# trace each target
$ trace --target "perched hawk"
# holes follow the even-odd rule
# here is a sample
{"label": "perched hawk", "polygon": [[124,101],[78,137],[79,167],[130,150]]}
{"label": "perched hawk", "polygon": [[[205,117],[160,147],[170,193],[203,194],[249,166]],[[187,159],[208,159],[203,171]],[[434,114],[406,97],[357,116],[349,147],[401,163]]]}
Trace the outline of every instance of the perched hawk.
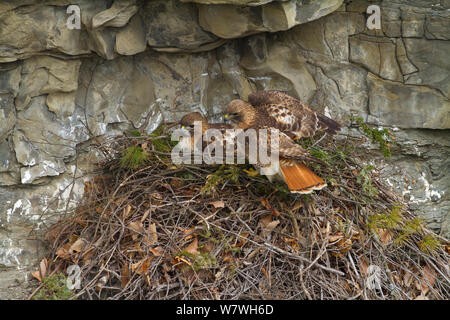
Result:
{"label": "perched hawk", "polygon": [[191,112],[191,113],[184,115],[180,121],[175,124],[177,124],[188,129],[193,129],[194,127],[195,122],[198,121],[202,123],[202,134],[204,134],[206,130],[210,129],[212,128],[221,130],[224,129],[232,129],[233,127],[232,125],[225,123],[209,123],[205,117],[201,114],[198,112]]}
{"label": "perched hawk", "polygon": [[338,123],[331,119],[312,110],[300,101],[282,92],[273,90],[261,91],[250,94],[248,103],[238,99],[230,102],[227,107],[227,113],[226,118],[232,122],[235,128],[247,129],[250,128],[275,128],[281,130],[279,147],[280,163],[279,174],[287,184],[291,192],[302,193],[311,193],[312,191],[321,189],[327,185],[324,181],[303,164],[305,160],[310,160],[315,159],[309,156],[307,152],[298,145],[293,142],[291,138],[295,139],[305,137],[311,137],[318,131],[324,131],[331,134],[335,134],[341,127]]}
{"label": "perched hawk", "polygon": [[[235,137],[232,131],[228,131],[225,129],[233,129],[232,125],[225,123],[209,123],[203,115],[198,112],[193,112],[183,116],[181,120],[172,125],[181,125],[181,128],[187,130],[191,133],[190,137],[181,137],[179,144],[181,148],[193,149],[197,141],[195,141],[194,126],[196,122],[201,122],[201,135],[196,138],[200,138],[203,140],[199,146],[203,151],[207,145],[207,137],[205,137],[205,134],[208,129],[215,129],[219,130],[222,135],[224,141],[219,142],[225,146],[226,140],[233,141]],[[223,153],[225,155],[225,149]]]}
{"label": "perched hawk", "polygon": [[[328,185],[318,176],[307,167],[304,164],[305,161],[322,163],[321,161],[309,155],[309,153],[296,143],[287,135],[282,132],[278,131],[279,141],[278,151],[279,155],[279,161],[270,165],[265,165],[257,164],[257,166],[263,174],[262,168],[266,168],[270,167],[269,174],[265,174],[271,182],[274,179],[284,181],[287,185],[291,193],[309,194],[314,190],[320,190]],[[268,139],[268,146],[270,146],[271,136],[271,132],[269,127],[263,127],[260,129],[267,129]]]}
{"label": "perched hawk", "polygon": [[282,92],[274,90],[269,90],[265,91],[258,91],[249,95],[248,99],[248,103],[242,100],[237,99],[230,102],[227,107],[227,118],[240,128],[245,129],[250,127],[257,128],[264,126],[276,128],[287,134],[293,138],[311,137],[318,131],[324,131],[331,134],[335,134],[341,127],[338,123],[331,119],[312,110],[300,101]]}
{"label": "perched hawk", "polygon": [[[267,175],[270,181],[274,179],[280,179],[286,183],[291,192],[305,194],[310,193],[314,190],[319,190],[325,187],[327,184],[303,164],[304,161],[312,161],[319,162],[321,161],[312,157],[299,145],[294,142],[284,133],[278,131],[279,137],[279,161],[272,164],[262,164],[258,157],[255,166],[261,170],[268,167],[272,173]],[[236,152],[239,141],[238,135],[231,130],[233,126],[223,123],[208,123],[206,119],[199,113],[191,113],[184,116],[178,123],[183,127],[192,129],[196,120],[202,122],[202,134],[205,134],[206,130],[211,129],[219,129],[223,134],[223,141],[220,143],[225,147],[228,140],[235,145],[234,152]],[[267,134],[264,141],[267,141],[266,147],[270,148],[272,135],[269,127],[262,127],[259,129],[266,129],[265,134]],[[245,145],[243,149],[247,151],[245,155],[248,159],[248,155],[250,139],[243,139]],[[181,141],[181,143],[190,143],[191,147],[195,143],[193,135],[192,137]],[[256,130],[257,140],[261,138],[261,134]],[[240,134],[246,134],[245,130]],[[223,154],[225,155],[225,149]]]}

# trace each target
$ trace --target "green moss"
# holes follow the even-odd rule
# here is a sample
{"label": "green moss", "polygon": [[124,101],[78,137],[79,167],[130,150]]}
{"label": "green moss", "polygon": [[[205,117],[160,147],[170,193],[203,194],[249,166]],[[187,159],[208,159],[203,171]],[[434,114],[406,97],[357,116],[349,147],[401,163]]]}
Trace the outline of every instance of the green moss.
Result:
{"label": "green moss", "polygon": [[361,170],[356,178],[358,183],[362,186],[362,190],[368,195],[370,196],[374,196],[378,194],[378,192],[377,188],[372,185],[372,180],[371,173],[374,168],[372,165],[366,165],[365,167],[361,169]]}
{"label": "green moss", "polygon": [[323,150],[316,146],[310,148],[310,154],[316,158],[321,160],[327,164],[327,165],[331,165],[332,163],[332,157],[327,151]]}
{"label": "green moss", "polygon": [[166,136],[164,136],[165,132],[165,126],[161,125],[150,134],[151,140],[152,145],[154,149],[155,150],[162,153],[170,153],[172,149],[178,142],[176,141],[171,141],[170,137]]}
{"label": "green moss", "polygon": [[129,131],[130,134],[136,137],[140,137],[141,135],[141,134],[138,130],[134,129],[133,129]]}
{"label": "green moss", "polygon": [[148,161],[148,154],[139,146],[133,145],[128,147],[121,152],[121,157],[119,162],[121,167],[123,168],[135,170]]}
{"label": "green moss", "polygon": [[73,299],[74,295],[72,291],[67,287],[66,282],[67,284],[67,279],[64,274],[58,272],[58,274],[47,276],[43,279],[43,285],[41,289],[33,296],[32,300],[66,300]]}
{"label": "green moss", "polygon": [[372,140],[373,143],[378,143],[382,152],[385,157],[391,157],[390,144],[392,141],[390,133],[387,129],[378,130],[377,128],[371,128],[366,124],[362,118],[352,118],[352,121],[356,121],[356,123],[360,129],[361,129],[365,136]]}
{"label": "green moss", "polygon": [[388,229],[392,229],[397,228],[401,226],[401,222],[403,222],[403,218],[401,212],[401,206],[394,206],[389,213],[385,213],[374,215],[369,217],[369,221],[368,225],[370,229],[374,230],[379,228]]}
{"label": "green moss", "polygon": [[212,174],[208,175],[207,180],[205,184],[201,190],[201,193],[205,193],[208,194],[214,192],[218,184],[223,183],[227,181],[231,181],[237,185],[239,178],[239,174],[241,170],[239,166],[231,166],[221,165],[218,170],[217,170]]}
{"label": "green moss", "polygon": [[193,254],[184,250],[182,251],[177,253],[176,255],[180,256],[184,256],[190,259],[192,269],[195,271],[197,271],[215,266],[217,262],[215,258],[209,253],[205,253]]}
{"label": "green moss", "polygon": [[435,252],[440,245],[440,240],[430,235],[425,235],[419,243],[419,247],[421,251],[432,254]]}
{"label": "green moss", "polygon": [[287,199],[291,193],[289,189],[286,185],[276,184],[274,184],[274,188],[278,191],[278,195],[281,200],[287,200]]}

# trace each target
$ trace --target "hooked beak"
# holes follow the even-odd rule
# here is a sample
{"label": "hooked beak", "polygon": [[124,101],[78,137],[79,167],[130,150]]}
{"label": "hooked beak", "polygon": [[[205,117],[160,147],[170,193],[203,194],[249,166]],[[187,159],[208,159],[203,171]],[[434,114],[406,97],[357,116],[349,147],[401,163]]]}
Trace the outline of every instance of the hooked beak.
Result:
{"label": "hooked beak", "polygon": [[224,115],[225,122],[232,122],[237,121],[235,120],[239,117],[238,116],[234,114],[228,114],[230,113]]}

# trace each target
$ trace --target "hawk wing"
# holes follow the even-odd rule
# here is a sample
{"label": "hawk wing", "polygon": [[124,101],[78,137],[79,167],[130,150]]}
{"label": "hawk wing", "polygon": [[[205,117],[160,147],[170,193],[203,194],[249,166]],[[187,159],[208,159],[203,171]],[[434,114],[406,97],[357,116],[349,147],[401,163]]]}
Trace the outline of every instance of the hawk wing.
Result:
{"label": "hawk wing", "polygon": [[[308,194],[315,190],[319,190],[327,186],[326,182],[304,165],[304,161],[312,161],[321,163],[323,162],[309,155],[310,154],[299,145],[292,141],[286,134],[279,132],[279,161],[277,171],[278,171],[292,193]],[[269,144],[272,138],[269,132]]]}
{"label": "hawk wing", "polygon": [[272,119],[276,121],[276,127],[285,132],[289,131],[293,133],[298,137],[311,137],[318,131],[325,131],[331,134],[335,134],[341,127],[338,123],[331,119],[314,111],[301,101],[286,94],[280,91],[272,90],[263,90],[250,94],[248,98],[249,103]]}

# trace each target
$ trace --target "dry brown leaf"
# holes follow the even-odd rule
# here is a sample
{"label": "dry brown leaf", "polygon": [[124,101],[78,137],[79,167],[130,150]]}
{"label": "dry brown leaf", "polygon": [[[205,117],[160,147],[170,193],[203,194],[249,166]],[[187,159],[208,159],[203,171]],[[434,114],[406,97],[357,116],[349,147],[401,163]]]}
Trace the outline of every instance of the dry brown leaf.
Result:
{"label": "dry brown leaf", "polygon": [[277,209],[273,208],[271,204],[264,198],[260,198],[261,202],[267,210],[268,210],[276,217],[280,216],[280,214]]}
{"label": "dry brown leaf", "polygon": [[260,224],[263,228],[267,226],[271,221],[272,223],[272,217],[271,215],[267,215],[261,218],[260,219],[258,224]]}
{"label": "dry brown leaf", "polygon": [[132,264],[131,267],[132,272],[139,274],[143,274],[147,273],[148,269],[149,269],[150,263],[153,259],[155,257],[145,257],[136,263]]}
{"label": "dry brown leaf", "polygon": [[337,233],[339,234],[331,235],[328,237],[328,242],[332,243],[333,242],[337,241],[344,238],[344,234],[342,233]]}
{"label": "dry brown leaf", "polygon": [[403,283],[406,287],[410,287],[412,283],[413,279],[412,274],[413,273],[407,272],[406,271],[403,277]]}
{"label": "dry brown leaf", "polygon": [[272,207],[268,201],[269,200],[267,200],[264,198],[259,199],[261,200],[261,202],[267,210],[271,210],[272,208]]}
{"label": "dry brown leaf", "polygon": [[223,262],[225,262],[232,261],[233,259],[231,255],[232,254],[226,254],[224,258],[223,257]]}
{"label": "dry brown leaf", "polygon": [[152,246],[157,244],[158,242],[158,237],[156,228],[156,224],[155,223],[151,223],[153,224],[150,224],[147,231],[148,231],[148,238],[147,240],[149,244],[150,245]]}
{"label": "dry brown leaf", "polygon": [[132,207],[130,206],[132,205],[128,204],[127,205],[123,210],[122,216],[122,220],[125,221],[129,216],[131,212]]}
{"label": "dry brown leaf", "polygon": [[197,250],[198,248],[198,240],[197,238],[193,238],[195,239],[183,250],[185,250],[189,253],[196,255],[201,253]]}
{"label": "dry brown leaf", "polygon": [[138,233],[139,234],[141,234],[144,232],[144,228],[142,222],[140,221],[133,221],[128,224],[128,228],[135,232],[132,235],[133,240],[137,240],[139,237]]}
{"label": "dry brown leaf", "polygon": [[70,259],[71,254],[70,250],[72,245],[73,244],[79,239],[78,236],[72,235],[71,235],[69,239],[68,243],[64,244],[64,245],[57,249],[56,254],[59,257],[63,259]]}
{"label": "dry brown leaf", "polygon": [[359,267],[362,277],[364,277],[364,279],[367,275],[368,265],[367,261],[363,258],[361,259],[360,260]]}
{"label": "dry brown leaf", "polygon": [[152,253],[153,254],[156,256],[162,256],[164,252],[163,248],[159,246],[154,248],[149,248],[149,249]]}
{"label": "dry brown leaf", "polygon": [[42,279],[46,277],[48,266],[48,260],[45,258],[43,258],[40,263],[39,266],[39,270],[36,271],[32,273],[32,276],[36,278],[40,282],[42,282]]}
{"label": "dry brown leaf", "polygon": [[85,246],[87,242],[86,240],[82,238],[78,238],[70,247],[69,249],[69,253],[71,254],[75,252],[79,253],[80,252],[82,251]]}
{"label": "dry brown leaf", "polygon": [[132,244],[127,246],[127,252],[130,253],[136,253],[141,254],[143,253],[142,249],[140,245],[140,242],[136,242]]}
{"label": "dry brown leaf", "polygon": [[91,247],[83,252],[82,257],[83,260],[86,264],[90,262],[92,257],[96,251],[95,247],[91,246]]}
{"label": "dry brown leaf", "polygon": [[70,257],[70,255],[69,250],[71,245],[72,244],[68,243],[57,249],[56,254],[59,257],[63,259],[69,259]]}
{"label": "dry brown leaf", "polygon": [[266,279],[270,279],[268,272],[264,266],[262,266],[261,269],[262,270],[264,275],[266,278]]}
{"label": "dry brown leaf", "polygon": [[214,248],[214,243],[210,241],[209,241],[203,246],[202,250],[206,252],[211,252]]}
{"label": "dry brown leaf", "polygon": [[32,276],[38,280],[39,282],[43,282],[42,281],[41,275],[39,270],[38,270],[34,272],[32,272]]}
{"label": "dry brown leaf", "polygon": [[223,208],[225,207],[225,203],[221,200],[217,201],[211,202],[209,204],[213,205],[215,209],[216,208]]}
{"label": "dry brown leaf", "polygon": [[266,215],[259,220],[259,223],[262,227],[265,232],[270,232],[274,230],[274,228],[281,222],[278,220],[272,220],[272,215]]}
{"label": "dry brown leaf", "polygon": [[377,232],[379,236],[381,242],[386,244],[391,242],[393,237],[393,236],[392,232],[386,229],[381,228],[377,230]]}
{"label": "dry brown leaf", "polygon": [[266,231],[271,232],[280,222],[279,220],[275,220],[271,222],[264,228],[265,230]]}
{"label": "dry brown leaf", "polygon": [[[142,222],[140,223],[143,223],[150,213],[156,209],[153,206],[151,209],[147,209],[144,213],[140,221]],[[150,206],[149,204],[148,206]]]}
{"label": "dry brown leaf", "polygon": [[433,287],[436,281],[436,274],[435,270],[427,265],[421,270],[421,272],[423,277],[421,281],[421,287],[423,296],[424,295]]}
{"label": "dry brown leaf", "polygon": [[128,283],[130,279],[130,275],[129,268],[127,264],[124,264],[121,269],[121,287],[124,288],[125,288]]}
{"label": "dry brown leaf", "polygon": [[163,198],[161,194],[162,193],[156,192],[154,192],[150,194],[150,197],[155,199],[158,200],[162,200]]}
{"label": "dry brown leaf", "polygon": [[173,264],[177,264],[181,262],[183,262],[187,264],[187,265],[191,265],[191,263],[187,260],[184,258],[179,256],[175,256],[173,261],[170,262]]}

